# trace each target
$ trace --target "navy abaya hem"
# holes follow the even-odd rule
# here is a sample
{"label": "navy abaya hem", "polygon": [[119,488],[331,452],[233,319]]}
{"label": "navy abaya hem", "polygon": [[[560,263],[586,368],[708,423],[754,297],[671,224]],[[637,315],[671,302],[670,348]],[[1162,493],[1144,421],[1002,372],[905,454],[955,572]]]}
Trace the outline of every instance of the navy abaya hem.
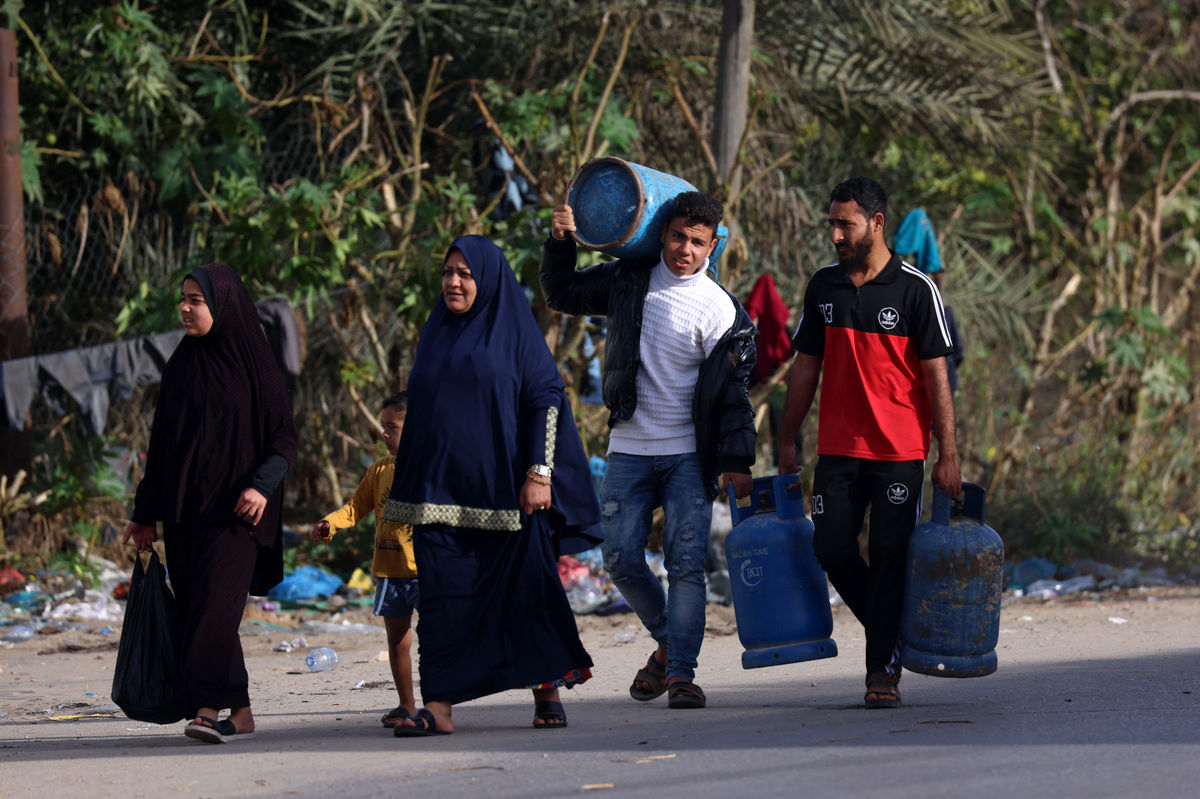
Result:
{"label": "navy abaya hem", "polygon": [[423,701],[461,702],[501,691],[555,682],[574,670],[590,668],[593,662],[584,648],[557,571],[557,559],[547,518],[549,511],[542,511],[527,520],[521,531],[511,532],[455,528],[444,525],[420,525],[414,529],[414,544],[421,598],[418,610],[419,674]]}

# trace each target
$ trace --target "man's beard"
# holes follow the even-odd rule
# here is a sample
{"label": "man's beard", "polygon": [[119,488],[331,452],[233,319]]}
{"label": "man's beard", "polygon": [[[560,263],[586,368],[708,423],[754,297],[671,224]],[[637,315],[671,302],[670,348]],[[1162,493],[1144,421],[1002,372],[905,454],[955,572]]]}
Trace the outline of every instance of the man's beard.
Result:
{"label": "man's beard", "polygon": [[844,267],[851,270],[857,269],[862,265],[866,258],[871,252],[873,248],[873,243],[870,238],[864,237],[863,239],[849,246],[846,250],[845,256],[839,250],[839,263]]}

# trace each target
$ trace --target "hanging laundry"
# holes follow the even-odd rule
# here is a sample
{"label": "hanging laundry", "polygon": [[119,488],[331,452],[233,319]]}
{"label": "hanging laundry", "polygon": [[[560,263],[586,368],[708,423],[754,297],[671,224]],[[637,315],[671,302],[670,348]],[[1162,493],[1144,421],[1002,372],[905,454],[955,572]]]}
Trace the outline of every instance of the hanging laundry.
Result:
{"label": "hanging laundry", "polygon": [[758,327],[757,352],[757,361],[750,378],[751,386],[767,381],[781,365],[788,361],[791,356],[791,343],[787,328],[789,310],[777,291],[773,276],[767,272],[757,279],[743,307]]}

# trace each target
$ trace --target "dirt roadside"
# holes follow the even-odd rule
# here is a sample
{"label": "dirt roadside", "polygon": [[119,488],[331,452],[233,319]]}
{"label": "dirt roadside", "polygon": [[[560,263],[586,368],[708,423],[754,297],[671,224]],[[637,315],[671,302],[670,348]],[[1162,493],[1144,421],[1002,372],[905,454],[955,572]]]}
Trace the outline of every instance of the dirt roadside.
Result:
{"label": "dirt roadside", "polygon": [[[1063,655],[1063,646],[1080,658],[1119,653],[1123,648],[1145,652],[1166,634],[1169,643],[1176,634],[1195,640],[1194,631],[1200,628],[1200,586],[1132,590],[1045,600],[1004,596],[998,654],[1003,662],[1005,649],[1030,638],[1045,643],[1023,656],[1036,657],[1039,647]],[[39,634],[29,641],[0,647],[0,740],[9,736],[12,723],[68,722],[94,714],[116,716],[109,694],[120,630],[119,622],[90,622],[91,629]],[[377,697],[381,710],[391,697],[383,629],[368,611],[354,610],[340,613],[264,611],[251,604],[244,615],[242,642],[252,679],[253,703],[270,708],[280,683],[266,678],[267,674],[308,674],[303,658],[309,649],[328,646],[338,651],[342,665],[357,664],[373,677],[355,689]],[[609,655],[635,649],[634,661],[644,660],[649,638],[632,613],[608,616],[586,615],[576,616],[582,639],[600,669]],[[734,608],[711,603],[707,610],[706,648],[725,638],[737,645]],[[834,636],[843,646],[861,639],[861,630],[846,607],[834,606]],[[292,652],[278,651],[281,644],[303,638],[304,645]],[[339,624],[351,632],[331,632]],[[306,632],[305,622],[321,629]],[[370,626],[375,632],[360,632]]]}
{"label": "dirt roadside", "polygon": [[[50,795],[113,795],[158,796],[170,787],[193,786],[199,795],[275,795],[288,778],[324,754],[337,754],[338,766],[358,775],[370,774],[382,752],[396,752],[394,742],[378,724],[378,714],[395,704],[380,626],[375,632],[304,632],[296,626],[304,616],[251,610],[242,628],[260,736],[237,755],[237,769],[216,773],[203,755],[215,748],[183,739],[182,725],[156,726],[130,721],[113,706],[109,696],[118,635],[81,630],[41,636],[0,651],[0,797]],[[1200,622],[1200,588],[1192,586],[1045,600],[1005,597],[998,654],[1002,670],[1053,661],[1075,662],[1195,650]],[[577,617],[583,640],[596,663],[596,679],[566,695],[574,735],[610,729],[633,710],[625,690],[653,645],[632,614]],[[742,671],[733,608],[709,605],[707,633],[698,674],[718,712],[745,691],[796,679],[794,673],[769,669]],[[455,718],[465,730],[506,747],[541,746],[546,736],[527,742],[517,731],[527,725],[527,697],[511,691],[457,708]],[[844,607],[834,607],[834,633],[840,657],[793,669],[805,686],[836,683],[861,692],[862,629]],[[309,673],[303,662],[308,647],[333,646],[341,658],[334,672]],[[932,701],[947,681],[915,675],[910,689],[915,703]],[[375,624],[368,612],[353,611],[337,618],[353,625]],[[290,652],[275,651],[281,642],[304,636],[306,647]],[[1200,682],[1173,689],[1187,695],[1200,690]],[[48,778],[59,782],[64,791],[46,792]]]}

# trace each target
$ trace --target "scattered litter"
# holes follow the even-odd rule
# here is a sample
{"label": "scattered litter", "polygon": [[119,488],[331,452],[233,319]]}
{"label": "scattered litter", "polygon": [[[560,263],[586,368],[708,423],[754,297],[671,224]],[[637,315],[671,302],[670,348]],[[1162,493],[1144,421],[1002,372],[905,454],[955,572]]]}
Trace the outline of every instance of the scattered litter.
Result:
{"label": "scattered litter", "polygon": [[351,690],[359,690],[363,689],[366,685],[366,681],[361,679],[358,683],[351,687]]}
{"label": "scattered litter", "polygon": [[288,653],[300,649],[307,648],[308,644],[304,637],[298,637],[288,640],[282,641],[271,650],[274,651]]}
{"label": "scattered litter", "polygon": [[343,583],[342,579],[327,571],[315,566],[307,565],[298,568],[268,592],[269,598],[277,600],[302,600],[333,595]]}
{"label": "scattered litter", "polygon": [[636,638],[636,634],[631,632],[620,632],[613,635],[614,642],[621,644],[626,644],[634,642]]}
{"label": "scattered litter", "polygon": [[1108,617],[1108,621],[1118,625],[1127,623],[1128,621],[1127,619],[1119,617]]}
{"label": "scattered litter", "polygon": [[77,653],[111,651],[116,651],[119,647],[119,641],[109,641],[99,644],[89,645],[77,644],[73,643],[63,644],[53,648],[40,650],[36,654],[40,656],[64,653]]}
{"label": "scattered litter", "polygon": [[377,625],[344,621],[340,623],[306,620],[299,627],[300,631],[309,634],[378,634],[383,632],[383,628]]}
{"label": "scattered litter", "polygon": [[338,653],[333,649],[329,647],[321,647],[310,650],[306,658],[306,663],[307,667],[310,672],[318,672],[331,671],[335,669],[339,661]]}
{"label": "scattered litter", "polygon": [[1088,591],[1096,589],[1096,579],[1091,575],[1082,575],[1063,580],[1043,579],[1035,581],[1027,585],[1024,590],[1024,595],[1046,599]]}
{"label": "scattered litter", "polygon": [[585,784],[581,786],[580,790],[583,791],[602,790],[613,789],[613,783],[597,783],[593,784]]}
{"label": "scattered litter", "polygon": [[373,593],[375,589],[375,582],[371,575],[360,568],[356,568],[347,582],[348,587],[354,589],[361,594]]}
{"label": "scattered litter", "polygon": [[[75,721],[86,718],[111,718],[123,713],[115,704],[95,706],[90,706],[86,703],[63,703],[44,710],[47,720],[54,721]],[[80,712],[72,713],[54,713],[66,709],[80,709]]]}
{"label": "scattered litter", "polygon": [[34,629],[28,625],[22,624],[16,624],[8,628],[0,640],[6,643],[16,643],[26,641],[32,639],[35,633]]}
{"label": "scattered litter", "polygon": [[97,591],[89,590],[85,592],[84,601],[64,602],[54,607],[49,614],[49,618],[58,619],[73,618],[95,620],[120,620],[123,616],[123,611],[121,605],[109,596]]}

